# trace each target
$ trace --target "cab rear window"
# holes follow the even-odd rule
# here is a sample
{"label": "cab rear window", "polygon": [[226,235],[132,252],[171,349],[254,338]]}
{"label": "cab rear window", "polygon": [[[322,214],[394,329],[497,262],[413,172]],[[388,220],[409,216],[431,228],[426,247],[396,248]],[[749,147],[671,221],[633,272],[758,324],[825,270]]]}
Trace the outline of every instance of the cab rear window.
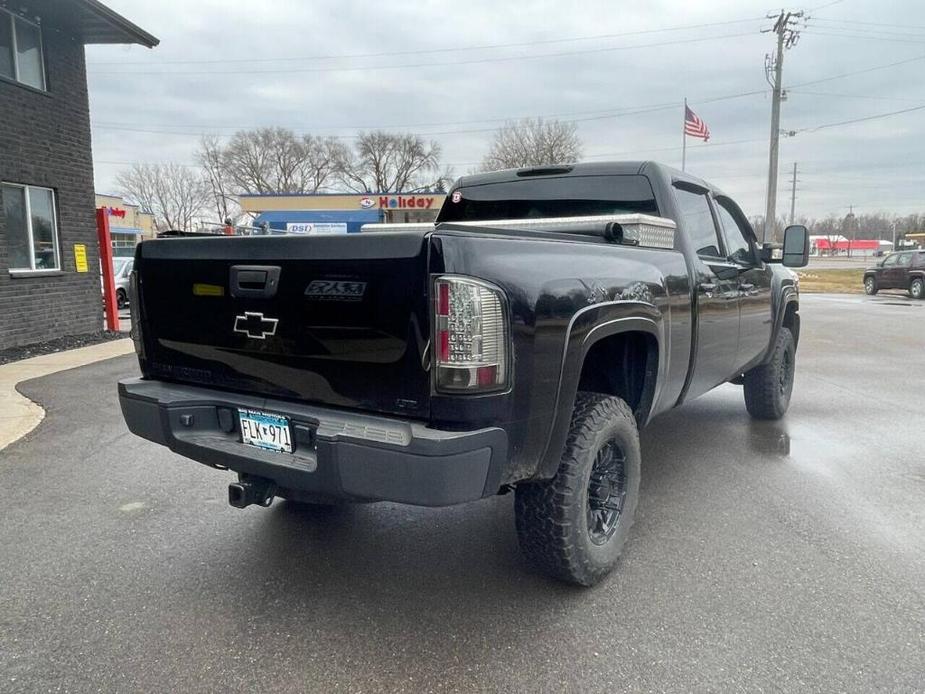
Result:
{"label": "cab rear window", "polygon": [[637,213],[657,215],[658,209],[650,183],[644,175],[609,175],[605,176],[553,176],[512,180],[458,188],[445,202],[438,217],[437,222],[480,221],[498,219],[518,219]]}

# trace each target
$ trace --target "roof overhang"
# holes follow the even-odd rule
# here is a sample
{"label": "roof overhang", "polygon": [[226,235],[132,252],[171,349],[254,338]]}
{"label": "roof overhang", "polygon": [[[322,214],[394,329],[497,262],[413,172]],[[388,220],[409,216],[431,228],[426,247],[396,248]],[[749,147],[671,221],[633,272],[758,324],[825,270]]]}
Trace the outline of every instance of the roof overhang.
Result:
{"label": "roof overhang", "polygon": [[72,5],[75,12],[75,20],[85,44],[139,44],[146,47],[151,48],[159,44],[159,39],[150,34],[97,0],[73,0]]}

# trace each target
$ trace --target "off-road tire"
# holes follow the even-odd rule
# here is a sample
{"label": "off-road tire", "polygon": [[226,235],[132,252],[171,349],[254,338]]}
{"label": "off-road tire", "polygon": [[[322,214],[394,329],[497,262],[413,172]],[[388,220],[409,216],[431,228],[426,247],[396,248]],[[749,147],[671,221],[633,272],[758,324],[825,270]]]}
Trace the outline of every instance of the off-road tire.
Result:
{"label": "off-road tire", "polygon": [[796,347],[791,331],[782,326],[777,337],[772,357],[768,363],[757,366],[745,374],[744,383],[744,392],[746,409],[753,418],[767,420],[780,419],[786,412],[789,406],[794,380]]}
{"label": "off-road tire", "polygon": [[864,289],[866,294],[872,296],[877,294],[878,288],[876,278],[872,276],[869,276],[864,279]]}
{"label": "off-road tire", "polygon": [[920,278],[916,278],[911,281],[909,293],[912,298],[919,300],[925,298],[925,281]]}
{"label": "off-road tire", "polygon": [[[515,494],[516,527],[521,548],[528,561],[541,572],[564,581],[585,586],[595,585],[612,570],[620,555],[632,524],[638,499],[640,476],[640,451],[637,424],[631,409],[622,399],[589,392],[578,392],[568,435],[557,473],[551,480],[518,484]],[[618,515],[610,535],[599,544],[595,543],[589,530],[589,486],[598,454],[609,446],[612,451],[614,445],[622,452],[623,486],[622,509]]]}

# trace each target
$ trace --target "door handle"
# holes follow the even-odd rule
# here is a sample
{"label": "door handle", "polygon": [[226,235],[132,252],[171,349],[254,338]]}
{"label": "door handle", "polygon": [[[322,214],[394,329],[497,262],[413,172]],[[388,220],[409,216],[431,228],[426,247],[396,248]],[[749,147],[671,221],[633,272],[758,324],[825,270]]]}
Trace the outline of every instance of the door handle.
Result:
{"label": "door handle", "polygon": [[744,293],[750,296],[757,294],[757,290],[754,284],[750,283],[739,283],[739,291]]}
{"label": "door handle", "polygon": [[718,287],[717,283],[707,282],[701,282],[698,286],[699,290],[704,293],[708,297],[713,299],[714,293]]}
{"label": "door handle", "polygon": [[230,268],[230,290],[233,297],[271,298],[276,296],[281,268],[277,266],[237,265]]}

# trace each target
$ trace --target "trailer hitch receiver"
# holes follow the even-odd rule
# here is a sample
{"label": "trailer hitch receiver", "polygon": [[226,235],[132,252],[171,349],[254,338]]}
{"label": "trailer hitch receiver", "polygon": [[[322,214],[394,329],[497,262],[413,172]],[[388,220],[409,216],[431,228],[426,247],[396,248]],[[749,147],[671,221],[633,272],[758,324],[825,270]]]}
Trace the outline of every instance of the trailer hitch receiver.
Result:
{"label": "trailer hitch receiver", "polygon": [[228,498],[231,506],[243,509],[250,505],[255,504],[265,507],[269,507],[274,499],[277,485],[271,480],[259,477],[242,477],[238,482],[230,484],[228,490]]}

